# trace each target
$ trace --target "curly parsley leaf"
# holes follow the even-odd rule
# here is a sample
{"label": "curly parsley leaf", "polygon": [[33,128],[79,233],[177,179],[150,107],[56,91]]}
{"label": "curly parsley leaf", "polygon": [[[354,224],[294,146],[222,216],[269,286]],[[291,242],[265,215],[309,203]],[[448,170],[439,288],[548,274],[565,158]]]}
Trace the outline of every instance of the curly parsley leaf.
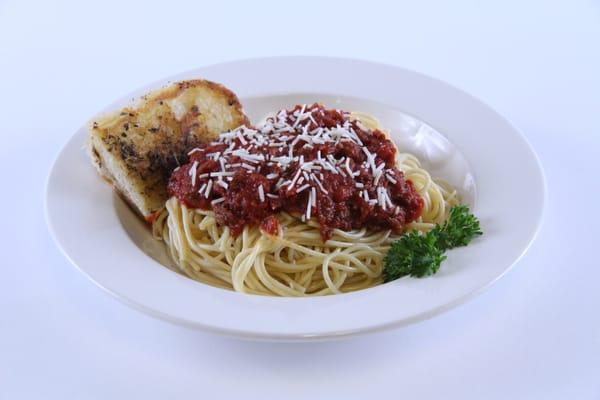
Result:
{"label": "curly parsley leaf", "polygon": [[451,208],[448,220],[441,225],[437,225],[430,233],[437,237],[437,246],[444,250],[468,245],[473,238],[482,234],[479,222],[476,217],[469,212],[468,206],[464,205],[461,205]]}
{"label": "curly parsley leaf", "polygon": [[427,234],[424,235],[415,231],[402,236],[401,238],[393,243],[385,259],[384,278],[385,282],[397,279],[403,276],[410,275],[416,277],[422,277],[434,274],[438,269],[445,257],[442,250],[438,248],[435,236]]}
{"label": "curly parsley leaf", "polygon": [[428,233],[424,234],[414,231],[406,234],[392,244],[385,258],[383,275],[385,283],[404,276],[423,277],[435,274],[446,257],[443,253],[450,248],[467,245],[473,238],[482,234],[478,219],[471,214],[467,206],[462,205],[451,208],[447,222],[438,225]]}

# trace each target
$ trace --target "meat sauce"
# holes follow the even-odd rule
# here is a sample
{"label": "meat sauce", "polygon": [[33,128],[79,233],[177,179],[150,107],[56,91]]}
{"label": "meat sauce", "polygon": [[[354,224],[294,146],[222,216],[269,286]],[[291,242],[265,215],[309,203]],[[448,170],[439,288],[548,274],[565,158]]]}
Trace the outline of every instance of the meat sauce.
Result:
{"label": "meat sauce", "polygon": [[299,216],[303,221],[312,218],[319,222],[323,240],[330,239],[335,228],[347,231],[364,227],[374,230],[392,230],[400,234],[404,225],[420,217],[424,202],[411,183],[395,165],[396,148],[381,131],[368,129],[347,112],[325,108],[319,104],[299,105],[290,110],[283,110],[256,129],[243,126],[235,130],[221,134],[218,140],[201,146],[191,151],[189,162],[174,171],[168,185],[168,193],[191,208],[212,209],[219,224],[228,226],[234,236],[238,236],[246,225],[258,225],[266,233],[276,235],[278,230],[277,214],[283,211]]}

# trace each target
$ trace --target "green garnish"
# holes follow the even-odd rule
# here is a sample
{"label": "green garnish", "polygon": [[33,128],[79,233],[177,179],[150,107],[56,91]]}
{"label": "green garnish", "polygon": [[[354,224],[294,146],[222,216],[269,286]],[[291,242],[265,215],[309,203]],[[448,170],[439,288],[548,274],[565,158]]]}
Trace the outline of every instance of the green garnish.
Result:
{"label": "green garnish", "polygon": [[479,222],[475,216],[469,212],[468,206],[464,205],[460,205],[451,208],[448,220],[441,225],[437,225],[430,233],[436,237],[437,241],[437,245],[440,249],[447,250],[455,247],[466,246],[475,236],[482,235]]}
{"label": "green garnish", "polygon": [[464,205],[454,206],[450,211],[448,220],[442,224],[437,226],[429,232],[425,234],[414,231],[406,234],[392,244],[385,258],[385,263],[383,273],[384,281],[388,282],[404,276],[423,277],[435,274],[446,257],[443,252],[451,248],[468,245],[473,238],[482,234],[479,222],[475,216],[470,213],[468,206]]}
{"label": "green garnish", "polygon": [[437,241],[435,236],[430,234],[422,234],[418,232],[411,232],[404,235],[392,244],[385,258],[385,265],[383,273],[385,282],[391,281],[407,275],[418,277],[422,277],[431,275],[437,272],[441,263],[445,258],[444,251],[437,246]]}

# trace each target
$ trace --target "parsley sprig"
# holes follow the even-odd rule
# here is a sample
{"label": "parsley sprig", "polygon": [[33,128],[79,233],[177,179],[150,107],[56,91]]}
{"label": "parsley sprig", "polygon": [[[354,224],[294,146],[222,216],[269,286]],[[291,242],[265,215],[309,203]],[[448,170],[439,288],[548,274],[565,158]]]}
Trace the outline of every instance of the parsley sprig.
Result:
{"label": "parsley sprig", "polygon": [[452,248],[468,245],[472,239],[482,234],[479,222],[475,216],[470,213],[468,206],[460,205],[451,209],[447,221],[424,234],[414,231],[406,234],[392,244],[386,256],[383,274],[385,283],[404,276],[423,277],[433,275],[438,271],[441,264],[446,258],[445,251]]}

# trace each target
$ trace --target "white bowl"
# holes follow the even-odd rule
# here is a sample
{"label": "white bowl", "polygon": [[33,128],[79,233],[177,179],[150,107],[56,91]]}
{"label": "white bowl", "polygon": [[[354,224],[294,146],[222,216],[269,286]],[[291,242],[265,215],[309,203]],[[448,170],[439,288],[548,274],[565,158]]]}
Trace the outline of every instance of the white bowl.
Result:
{"label": "white bowl", "polygon": [[239,61],[206,67],[180,74],[144,87],[109,106],[103,112],[121,107],[134,97],[173,81],[192,78],[203,78],[222,83],[237,93],[251,119],[258,122],[267,112],[299,103],[322,102],[331,107],[370,113],[379,118],[382,124],[392,130],[392,136],[402,151],[409,151],[420,157],[427,169],[453,183],[481,221],[484,234],[467,247],[451,250],[437,275],[422,279],[406,278],[365,290],[348,294],[311,298],[280,298],[241,294],[198,283],[174,271],[161,243],[153,240],[147,228],[109,187],[100,180],[83,150],[86,133],[85,126],[77,131],[58,156],[48,179],[46,198],[47,221],[52,235],[67,258],[96,284],[124,302],[152,315],[174,322],[238,337],[269,340],[314,340],[359,334],[407,324],[433,316],[461,303],[498,279],[522,256],[536,235],[542,219],[545,196],[545,185],[539,161],[522,135],[503,118],[477,99],[440,81],[401,68],[355,60],[313,57],[283,57]]}

